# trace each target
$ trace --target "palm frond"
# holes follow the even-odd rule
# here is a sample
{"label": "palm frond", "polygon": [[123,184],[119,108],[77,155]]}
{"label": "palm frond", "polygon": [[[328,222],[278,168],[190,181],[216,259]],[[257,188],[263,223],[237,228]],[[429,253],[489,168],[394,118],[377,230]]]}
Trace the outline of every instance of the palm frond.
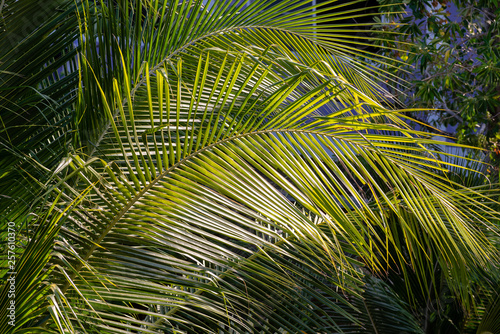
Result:
{"label": "palm frond", "polygon": [[[466,310],[474,307],[468,286],[480,269],[489,274],[499,260],[494,238],[498,236],[498,187],[465,187],[448,171],[461,170],[476,176],[472,167],[455,162],[455,156],[432,148],[442,143],[428,134],[410,129],[403,111],[392,110],[375,74],[376,69],[354,59],[343,35],[331,35],[335,24],[312,26],[308,0],[288,1],[288,14],[283,3],[270,6],[264,3],[188,1],[106,1],[77,3],[68,31],[80,30],[77,80],[70,84],[60,79],[50,89],[77,89],[60,113],[71,120],[73,149],[54,148],[54,159],[47,155],[56,139],[30,135],[42,147],[32,157],[39,186],[56,219],[40,226],[55,232],[29,245],[43,249],[43,256],[34,259],[24,252],[39,272],[27,271],[27,291],[37,291],[28,304],[19,331],[179,333],[381,332],[399,330],[418,333],[417,319],[408,311],[419,294],[428,295],[443,279]],[[358,14],[338,7],[338,14],[327,11],[333,1],[317,6],[315,19],[321,22]],[[400,277],[417,283],[405,285],[406,292],[398,291],[379,280],[399,270]],[[32,278],[42,271],[50,286]],[[26,209],[12,210],[20,218]],[[61,32],[67,42],[75,36]],[[432,268],[447,274],[437,277]],[[38,201],[33,207],[47,211]],[[405,292],[408,301],[397,300]],[[49,239],[57,241],[51,251]],[[23,5],[13,2],[21,13]],[[55,31],[46,38],[57,38]]]}

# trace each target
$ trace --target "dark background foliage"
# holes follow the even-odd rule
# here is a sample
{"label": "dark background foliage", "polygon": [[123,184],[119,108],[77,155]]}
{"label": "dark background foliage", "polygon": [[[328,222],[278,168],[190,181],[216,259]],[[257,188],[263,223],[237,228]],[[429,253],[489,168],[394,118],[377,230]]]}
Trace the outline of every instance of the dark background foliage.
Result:
{"label": "dark background foliage", "polygon": [[[381,0],[380,4],[391,5],[386,8],[394,12],[384,14],[383,18],[379,19],[380,25],[374,28],[386,38],[375,42],[380,45],[398,49],[381,49],[380,53],[392,59],[392,65],[398,65],[400,60],[410,65],[403,70],[399,67],[386,67],[394,75],[395,85],[392,93],[402,99],[407,107],[418,107],[435,109],[434,113],[416,114],[418,118],[458,138],[459,142],[483,148],[489,152],[489,158],[498,168],[500,153],[500,28],[499,24],[500,12],[497,0],[469,1],[465,0],[445,1],[409,0],[402,3],[390,0]],[[399,26],[388,25],[389,22],[399,22]],[[404,38],[393,33],[405,33]],[[401,42],[412,42],[408,45]]]}

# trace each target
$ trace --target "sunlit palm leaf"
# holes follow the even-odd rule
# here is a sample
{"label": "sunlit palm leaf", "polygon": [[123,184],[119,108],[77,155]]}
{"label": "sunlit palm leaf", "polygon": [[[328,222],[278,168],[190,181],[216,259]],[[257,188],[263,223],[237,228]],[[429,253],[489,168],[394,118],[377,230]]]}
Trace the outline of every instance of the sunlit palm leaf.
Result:
{"label": "sunlit palm leaf", "polygon": [[[143,332],[223,332],[228,333],[327,332],[402,329],[418,333],[406,303],[395,301],[397,295],[369,275],[383,276],[400,269],[402,278],[414,278],[423,295],[439,280],[429,270],[436,262],[442,272],[450,273],[445,279],[465,308],[471,308],[467,287],[478,266],[488,272],[499,259],[490,236],[498,233],[494,197],[498,190],[464,188],[447,176],[456,163],[436,159],[441,153],[428,147],[441,143],[409,128],[400,112],[385,109],[384,93],[370,70],[350,57],[348,49],[338,44],[344,37],[327,35],[332,27],[310,26],[309,12],[298,7],[306,1],[289,2],[298,9],[283,16],[284,4],[271,7],[262,2],[232,4],[228,1],[205,7],[202,1],[162,2],[119,2],[84,3],[78,14],[81,46],[79,92],[75,107],[76,150],[52,170],[46,167],[47,200],[61,194],[54,211],[62,212],[77,201],[57,236],[56,255],[46,262],[63,270],[50,272],[50,281],[54,286],[49,317],[42,309],[33,307],[31,325],[54,331],[75,330],[104,333]],[[319,11],[316,20],[331,20],[337,16]],[[379,310],[399,310],[399,314],[385,317]],[[408,295],[418,294],[407,284]]]}
{"label": "sunlit palm leaf", "polygon": [[[114,162],[103,164],[103,174],[91,164],[78,172],[86,187],[97,181],[103,185],[94,189],[76,219],[74,229],[87,228],[73,242],[89,265],[119,286],[115,293],[110,286],[93,297],[73,273],[72,279],[93,299],[118,300],[131,303],[144,300],[146,314],[155,322],[151,326],[174,326],[180,329],[198,331],[204,328],[224,328],[225,324],[237,331],[247,331],[265,321],[272,332],[282,329],[303,330],[305,323],[286,320],[291,309],[285,307],[279,313],[268,303],[284,304],[298,287],[309,299],[322,297],[308,286],[318,287],[318,276],[311,276],[310,270],[342,289],[354,288],[359,265],[351,261],[354,255],[376,273],[387,265],[381,260],[400,240],[382,211],[394,213],[409,245],[411,264],[416,268],[425,263],[431,249],[440,253],[440,265],[464,280],[453,285],[466,301],[468,292],[459,288],[468,281],[465,264],[485,264],[494,254],[486,240],[476,233],[468,215],[454,199],[461,194],[446,186],[445,179],[430,177],[448,163],[431,160],[432,152],[422,145],[433,141],[415,137],[403,128],[399,130],[403,137],[356,131],[357,124],[378,127],[368,117],[361,115],[362,122],[353,122],[353,116],[315,119],[317,102],[335,99],[342,106],[354,96],[373,102],[354,90],[338,89],[344,85],[326,75],[308,80],[309,70],[301,70],[268,94],[258,94],[249,112],[241,112],[243,102],[237,102],[245,87],[229,95],[238,81],[239,72],[220,83],[225,68],[233,73],[239,62],[229,61],[226,55],[209,85],[208,96],[218,89],[219,102],[212,103],[210,114],[202,93],[207,82],[202,56],[194,76],[184,80],[185,69],[181,62],[163,68],[165,74],[146,79],[145,93],[138,89],[135,96],[111,123],[114,134],[104,137],[96,153]],[[330,330],[339,326],[331,317],[324,318],[323,313],[301,310],[300,295],[294,295],[294,319],[306,316],[316,330]],[[145,297],[152,292],[143,289],[158,275],[171,278],[150,287],[163,292],[152,300]],[[338,301],[343,298],[324,284],[319,290]],[[136,258],[163,258],[161,254],[168,255],[162,262],[144,264]],[[272,293],[270,302],[259,306],[258,297]],[[196,272],[177,269],[179,258]],[[75,268],[80,274],[88,271],[74,258]],[[396,262],[408,260],[397,252],[391,256]],[[270,312],[282,320],[273,325],[269,318]],[[397,114],[382,112],[379,117],[395,118]],[[115,329],[132,323],[112,322]],[[181,294],[172,292],[173,286],[183,287]],[[95,327],[103,326],[89,313]],[[173,121],[162,122],[159,110],[166,117]],[[302,84],[319,89],[301,90]],[[485,211],[478,202],[476,214]],[[343,308],[330,304],[341,315]],[[318,221],[308,218],[311,214],[322,218]],[[129,255],[122,254],[126,249],[135,250]],[[252,279],[258,279],[258,287],[253,287]],[[263,230],[263,222],[273,228]],[[253,304],[253,311],[243,306]],[[377,170],[377,179],[370,174]],[[274,276],[281,270],[283,277]],[[108,116],[113,116],[108,104]],[[247,319],[251,313],[256,320]],[[136,326],[145,325],[141,319]],[[71,286],[66,282],[63,291]]]}

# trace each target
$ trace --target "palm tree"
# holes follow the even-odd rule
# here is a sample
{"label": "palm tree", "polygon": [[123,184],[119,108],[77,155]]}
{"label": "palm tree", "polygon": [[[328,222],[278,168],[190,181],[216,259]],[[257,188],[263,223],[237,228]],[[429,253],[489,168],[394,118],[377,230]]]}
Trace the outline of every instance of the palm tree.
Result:
{"label": "palm tree", "polygon": [[[61,1],[47,2],[5,0],[2,5],[3,34],[0,57],[2,112],[0,193],[7,224],[4,231],[0,325],[1,333],[205,333],[419,333],[435,331],[436,320],[452,316],[443,305],[451,298],[463,321],[451,324],[456,328],[473,328],[484,313],[481,331],[493,330],[499,309],[498,299],[485,314],[484,306],[493,300],[498,275],[498,186],[486,183],[480,163],[439,150],[443,142],[410,127],[403,110],[397,110],[379,82],[393,78],[376,67],[381,60],[352,46],[348,36],[357,30],[335,22],[360,14],[330,0],[313,7],[310,1],[296,0],[269,4],[265,1]],[[361,52],[369,62],[355,60]],[[14,300],[14,318],[8,309]]]}

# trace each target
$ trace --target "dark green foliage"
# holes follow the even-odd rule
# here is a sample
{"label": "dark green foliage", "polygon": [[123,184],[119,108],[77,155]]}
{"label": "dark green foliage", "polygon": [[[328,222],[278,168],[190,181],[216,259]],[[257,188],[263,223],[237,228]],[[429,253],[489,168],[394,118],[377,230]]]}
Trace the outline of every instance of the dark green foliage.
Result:
{"label": "dark green foliage", "polygon": [[[388,69],[394,74],[398,90],[393,93],[404,100],[407,106],[435,109],[434,116],[423,117],[434,126],[442,127],[458,138],[459,142],[476,146],[489,150],[491,159],[498,166],[500,155],[500,9],[496,0],[471,1],[462,0],[448,1],[435,1],[409,0],[398,7],[406,14],[386,14],[385,20],[402,23],[398,25],[381,25],[384,32],[401,32],[407,34],[403,38],[392,33],[383,36],[392,42],[379,41],[381,45],[394,45],[406,51],[381,49],[381,53],[395,61],[402,60],[408,63],[407,72],[402,72],[399,67]],[[407,39],[416,44],[407,46],[401,43]],[[381,0],[382,4],[395,2],[391,0]]]}
{"label": "dark green foliage", "polygon": [[[0,44],[1,111],[0,208],[5,214],[0,222],[1,333],[424,333],[450,333],[454,331],[495,328],[499,310],[493,294],[498,280],[499,191],[497,183],[485,183],[484,163],[442,152],[432,135],[409,127],[406,111],[391,107],[392,96],[379,83],[390,78],[387,59],[374,56],[373,35],[366,34],[372,15],[354,2],[319,1],[315,9],[308,0],[280,2],[254,1],[70,1],[2,1]],[[4,315],[13,298],[8,296],[10,277],[17,274],[16,325],[11,327]],[[11,247],[8,226],[16,225],[16,274],[9,273],[8,251]],[[434,61],[433,50],[419,55],[423,74]],[[441,91],[425,82],[423,97],[437,100]],[[392,37],[378,40],[401,54],[413,44],[397,47]],[[485,80],[493,80],[487,67],[474,74]],[[442,23],[432,21],[433,31]]]}

